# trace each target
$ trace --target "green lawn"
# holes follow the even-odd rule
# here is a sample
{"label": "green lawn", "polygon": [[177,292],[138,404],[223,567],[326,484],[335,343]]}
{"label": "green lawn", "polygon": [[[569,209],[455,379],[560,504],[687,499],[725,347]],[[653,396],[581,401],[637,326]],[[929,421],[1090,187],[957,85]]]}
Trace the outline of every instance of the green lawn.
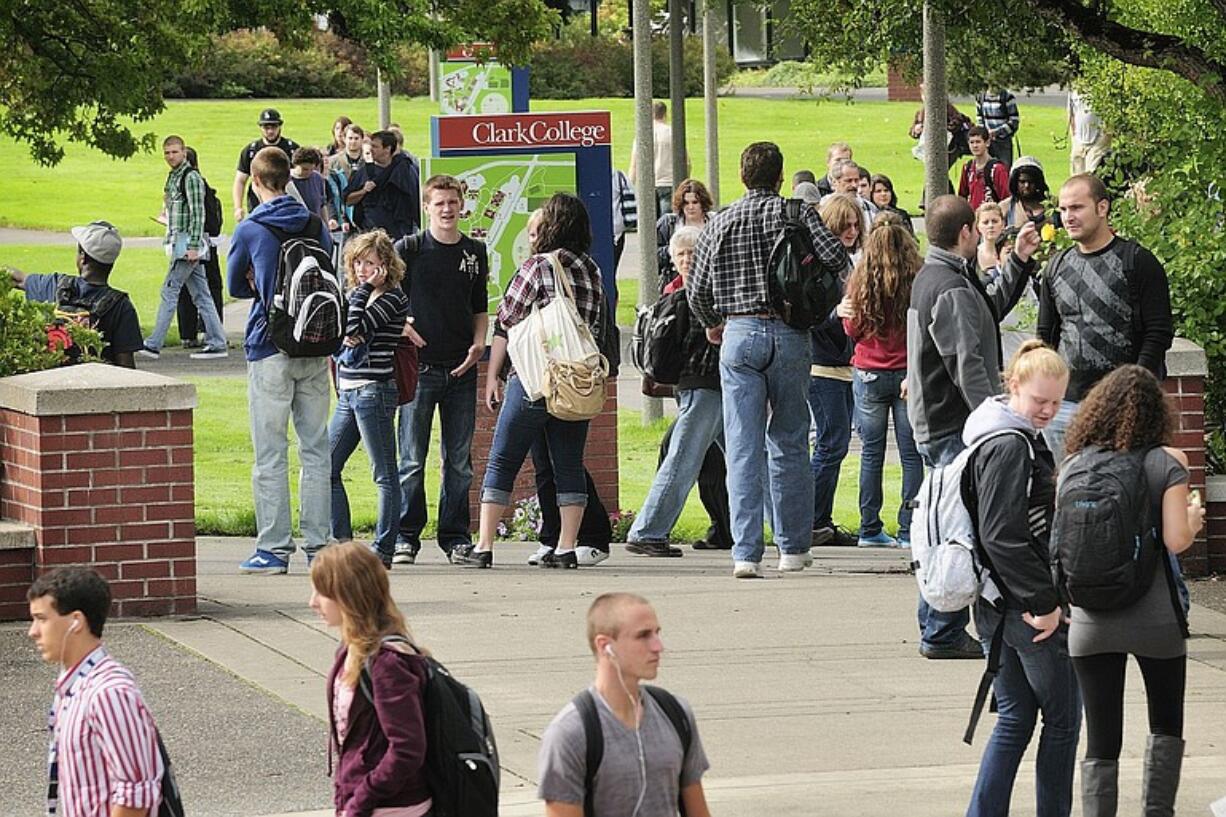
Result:
{"label": "green lawn", "polygon": [[[195,416],[196,517],[199,534],[254,535],[254,513],[250,481],[251,455],[245,381],[227,378],[191,378],[198,390],[199,404]],[[620,477],[621,508],[639,510],[649,489],[655,470],[658,444],[668,421],[647,428],[641,425],[637,412],[622,411],[619,419]],[[373,529],[376,512],[375,491],[365,454],[360,447],[346,467],[345,476],[355,527],[368,531]],[[858,459],[850,457],[845,461],[835,513],[836,521],[852,530],[858,526],[858,504],[857,495]],[[706,529],[706,516],[694,490],[673,536],[680,541],[691,541],[702,536]],[[427,495],[429,500],[431,521],[426,534],[432,536],[438,481],[437,444],[432,444],[427,474]],[[901,476],[896,465],[886,471],[886,497],[897,497]],[[290,472],[293,490],[296,494],[298,459],[291,446]],[[886,523],[893,530],[893,505],[887,501]]]}
{"label": "green lawn", "polygon": [[[787,174],[806,167],[820,173],[827,145],[834,140],[847,140],[855,148],[855,158],[874,172],[884,172],[894,180],[903,206],[914,211],[922,184],[922,165],[909,154],[913,143],[906,133],[917,105],[912,103],[776,100],[729,97],[719,99],[721,193],[724,203],[739,195],[738,156],[747,143],[765,139],[776,141],[785,153]],[[161,193],[167,170],[160,154],[142,154],[120,162],[77,146],[69,146],[64,161],[52,170],[33,165],[24,146],[0,137],[0,178],[5,180],[5,194],[0,200],[0,224],[61,230],[102,217],[114,222],[125,235],[160,235],[161,227],[150,219],[161,208]],[[254,121],[259,109],[273,103],[286,119],[285,134],[301,143],[326,142],[333,119],[342,112],[366,126],[377,120],[374,98],[329,100],[214,100],[170,101],[164,113],[137,127],[162,137],[177,133],[198,150],[203,172],[219,191],[227,210],[227,231],[231,230],[229,190],[240,147],[259,134]],[[1037,156],[1048,171],[1052,187],[1067,175],[1067,152],[1055,146],[1066,130],[1064,108],[1021,104],[1023,151]],[[633,101],[628,99],[539,100],[536,111],[608,109],[612,113],[615,165],[627,168],[633,131]],[[393,103],[393,119],[404,127],[409,149],[421,156],[429,154],[429,118],[437,108],[425,98],[396,98]],[[687,101],[688,141],[694,174],[705,176],[702,99]]]}

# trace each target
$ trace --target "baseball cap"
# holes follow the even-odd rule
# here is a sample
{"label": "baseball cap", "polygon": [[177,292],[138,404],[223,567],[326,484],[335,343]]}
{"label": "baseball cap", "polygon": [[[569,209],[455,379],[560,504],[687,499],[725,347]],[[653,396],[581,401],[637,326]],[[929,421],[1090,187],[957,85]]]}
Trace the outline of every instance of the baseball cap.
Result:
{"label": "baseball cap", "polygon": [[263,109],[259,117],[258,124],[262,125],[269,124],[282,124],[283,121],[278,111],[273,108]]}
{"label": "baseball cap", "polygon": [[119,255],[122,248],[122,239],[116,227],[107,221],[99,220],[86,225],[71,228],[71,233],[79,245],[89,257],[103,264],[114,264]]}
{"label": "baseball cap", "polygon": [[793,188],[793,198],[799,198],[807,204],[815,205],[819,203],[822,197],[820,191],[815,184],[808,182],[802,182]]}

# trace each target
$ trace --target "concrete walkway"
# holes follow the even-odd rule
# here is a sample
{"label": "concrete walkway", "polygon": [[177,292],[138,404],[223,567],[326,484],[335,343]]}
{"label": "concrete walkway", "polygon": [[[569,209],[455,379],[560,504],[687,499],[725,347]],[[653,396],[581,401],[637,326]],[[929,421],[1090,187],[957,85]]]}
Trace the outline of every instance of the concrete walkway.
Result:
{"label": "concrete walkway", "polygon": [[[619,547],[605,566],[564,573],[526,567],[530,545],[500,544],[494,571],[453,569],[430,545],[423,549],[422,564],[393,570],[392,589],[420,641],[481,694],[496,728],[503,768],[503,816],[540,815],[543,807],[535,800],[536,758],[541,733],[555,712],[592,678],[592,658],[584,643],[583,616],[594,595],[609,590],[634,590],[654,600],[667,649],[659,681],[693,703],[711,767],[704,783],[713,813],[722,817],[790,815],[945,817],[963,812],[993,720],[986,714],[973,748],[960,740],[982,665],[980,661],[932,662],[918,657],[914,617],[915,586],[902,552],[819,548],[813,570],[740,583],[731,578],[728,554],[687,551],[683,559],[653,560],[627,556]],[[309,586],[301,559],[294,558],[289,576],[237,576],[235,566],[252,548],[249,540],[201,539],[199,551],[199,617],[146,621],[144,627],[267,694],[267,707],[309,714],[325,735],[323,683],[337,640],[307,607]],[[1192,615],[1186,718],[1188,747],[1180,796],[1180,814],[1203,814],[1226,790],[1226,616],[1196,606]],[[1129,670],[1120,814],[1137,813],[1146,715],[1140,678],[1134,667]],[[222,752],[232,739],[209,729],[212,712],[194,712],[195,735],[167,735],[170,745],[188,740]],[[1014,797],[1014,813],[1034,812],[1033,752],[1020,770]],[[233,814],[213,805],[219,795],[195,787],[189,774],[184,784],[196,816]],[[252,764],[266,764],[296,749],[273,741]],[[260,784],[255,778],[233,780],[233,796]],[[330,816],[326,799],[297,814]],[[190,691],[193,677],[178,677]]]}

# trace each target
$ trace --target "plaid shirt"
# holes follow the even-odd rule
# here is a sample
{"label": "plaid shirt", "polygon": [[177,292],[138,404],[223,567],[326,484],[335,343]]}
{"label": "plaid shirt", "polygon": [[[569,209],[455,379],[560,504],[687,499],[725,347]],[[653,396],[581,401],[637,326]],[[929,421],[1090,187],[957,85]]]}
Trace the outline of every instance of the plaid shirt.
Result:
{"label": "plaid shirt", "polygon": [[1011,138],[1018,130],[1020,121],[1016,99],[1012,93],[1003,90],[990,94],[981,94],[976,97],[978,121],[980,125],[988,129],[994,139]]}
{"label": "plaid shirt", "polygon": [[[698,241],[686,288],[692,313],[704,327],[719,325],[729,315],[773,312],[768,286],[767,269],[770,253],[783,227],[783,199],[775,190],[753,189],[711,219]],[[836,274],[842,274],[848,264],[847,254],[841,243],[823,223],[814,207],[802,207],[801,216],[811,231],[815,250],[820,262]]]}
{"label": "plaid shirt", "polygon": [[[528,317],[534,306],[545,306],[555,298],[553,267],[545,254],[536,254],[526,260],[509,283],[503,299],[498,306],[496,331],[500,334]],[[569,273],[578,313],[597,335],[604,300],[600,270],[595,261],[585,253],[577,255],[566,249],[560,249],[555,252],[563,269]]]}
{"label": "plaid shirt", "polygon": [[[187,234],[187,249],[199,250],[204,246],[205,190],[203,177],[185,160],[169,173],[164,190],[164,198],[167,222],[166,244],[173,245],[177,236]],[[186,173],[186,182],[181,181]]]}

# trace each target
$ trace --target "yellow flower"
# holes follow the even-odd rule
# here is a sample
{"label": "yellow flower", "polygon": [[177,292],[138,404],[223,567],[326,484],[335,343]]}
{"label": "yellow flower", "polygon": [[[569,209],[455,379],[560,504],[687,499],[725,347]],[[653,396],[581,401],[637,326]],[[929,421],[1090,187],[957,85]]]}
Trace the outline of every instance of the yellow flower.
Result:
{"label": "yellow flower", "polygon": [[1040,234],[1043,241],[1052,242],[1056,236],[1056,228],[1050,223],[1045,223],[1041,228]]}

